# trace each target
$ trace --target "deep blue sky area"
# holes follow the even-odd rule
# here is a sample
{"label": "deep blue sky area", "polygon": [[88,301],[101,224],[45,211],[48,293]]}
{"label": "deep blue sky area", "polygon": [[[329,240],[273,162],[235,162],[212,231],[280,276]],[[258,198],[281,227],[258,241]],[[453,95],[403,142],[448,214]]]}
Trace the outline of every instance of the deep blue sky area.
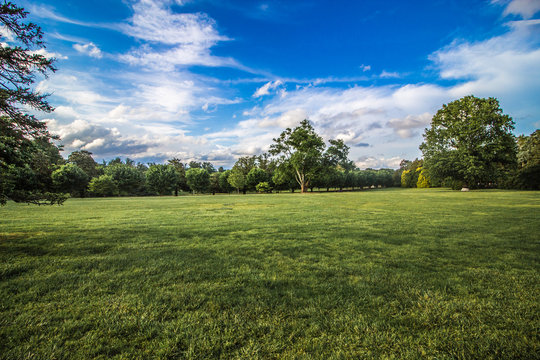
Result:
{"label": "deep blue sky area", "polygon": [[49,100],[57,108],[53,114],[39,114],[62,139],[66,153],[80,149],[91,151],[98,160],[120,156],[142,161],[162,162],[175,156],[186,161],[204,159],[229,168],[238,157],[263,153],[282,130],[308,117],[324,139],[341,138],[351,147],[351,158],[360,167],[396,167],[401,159],[421,156],[418,147],[432,116],[443,104],[467,95],[498,98],[504,111],[516,121],[516,134],[530,133],[540,126],[540,0],[412,1],[285,1],[141,0],[48,1],[22,0],[18,3],[29,11],[31,20],[43,27],[47,44],[46,55],[57,58],[58,72],[39,82],[38,89],[52,94]]}

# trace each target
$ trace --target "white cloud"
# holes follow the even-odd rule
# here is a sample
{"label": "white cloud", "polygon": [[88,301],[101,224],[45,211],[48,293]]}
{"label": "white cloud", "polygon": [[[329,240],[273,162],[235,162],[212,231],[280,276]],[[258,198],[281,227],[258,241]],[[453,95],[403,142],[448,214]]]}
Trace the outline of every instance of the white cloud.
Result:
{"label": "white cloud", "polygon": [[371,168],[375,169],[386,168],[399,168],[400,163],[403,158],[399,156],[395,156],[390,158],[386,158],[383,156],[363,156],[358,159],[355,163],[356,166],[361,169]]}
{"label": "white cloud", "polygon": [[407,138],[411,137],[415,134],[413,130],[427,127],[430,123],[432,118],[431,114],[426,112],[420,115],[408,115],[404,118],[400,119],[396,118],[392,119],[388,122],[388,126],[394,129],[398,135],[402,138]]}
{"label": "white cloud", "polygon": [[383,70],[379,76],[379,77],[384,79],[393,78],[399,78],[402,76],[399,73],[395,72],[388,72],[384,70]]}
{"label": "white cloud", "polygon": [[68,57],[56,52],[50,52],[45,49],[42,48],[42,49],[31,51],[28,53],[33,54],[41,55],[48,59],[54,58],[62,60],[64,60],[68,59]]}
{"label": "white cloud", "polygon": [[120,26],[125,34],[143,40],[172,45],[197,43],[202,44],[213,44],[219,41],[230,40],[225,36],[220,35],[215,28],[215,21],[204,14],[200,13],[183,13],[177,14],[170,11],[171,0],[140,0],[132,5],[134,13],[128,24]]}
{"label": "white cloud", "polygon": [[11,31],[5,26],[0,26],[0,38],[9,42],[11,42],[15,41],[15,34]]}
{"label": "white cloud", "polygon": [[515,118],[523,120],[531,119],[532,114],[538,114],[540,110],[538,95],[540,91],[540,50],[537,39],[540,39],[540,21],[536,20],[516,21],[509,24],[510,29],[507,33],[484,41],[472,43],[466,42],[456,42],[434,53],[431,58],[438,68],[443,79],[462,81],[448,91],[455,98],[470,94],[483,97],[493,96],[500,100],[504,110]]}
{"label": "white cloud", "polygon": [[188,43],[163,51],[155,51],[148,45],[119,56],[119,60],[132,65],[138,65],[156,70],[165,71],[173,71],[176,66],[181,65],[185,66],[190,65],[202,65],[212,67],[227,67],[244,68],[237,61],[231,58],[218,57],[211,55],[208,44],[198,43]]}
{"label": "white cloud", "polygon": [[83,54],[99,59],[103,57],[103,55],[101,51],[94,43],[90,42],[86,44],[74,44],[73,47],[74,49]]}
{"label": "white cloud", "polygon": [[536,13],[540,11],[540,1],[536,0],[510,0],[512,1],[504,0],[492,0],[493,3],[501,4],[506,5],[505,9],[503,13],[506,16],[510,14],[519,15],[525,19],[529,19],[533,17]]}
{"label": "white cloud", "polygon": [[253,93],[253,97],[257,98],[262,96],[269,95],[271,90],[275,90],[278,87],[284,83],[280,80],[274,80],[276,81],[272,81],[268,82],[256,90],[254,94]]}
{"label": "white cloud", "polygon": [[364,72],[370,71],[371,70],[371,66],[370,65],[366,65],[362,64],[360,67],[360,69]]}
{"label": "white cloud", "polygon": [[[119,56],[119,60],[132,65],[137,65],[161,71],[172,71],[177,66],[200,65],[214,67],[230,67],[249,72],[254,71],[240,64],[236,60],[226,57],[220,57],[212,55],[210,49],[219,42],[231,40],[217,31],[215,20],[202,13],[173,13],[170,8],[173,2],[169,0],[162,1],[154,0],[139,0],[132,5],[133,16],[128,20],[128,24],[119,25],[120,30],[127,35],[148,42],[141,47]],[[182,5],[183,1],[175,3]]]}

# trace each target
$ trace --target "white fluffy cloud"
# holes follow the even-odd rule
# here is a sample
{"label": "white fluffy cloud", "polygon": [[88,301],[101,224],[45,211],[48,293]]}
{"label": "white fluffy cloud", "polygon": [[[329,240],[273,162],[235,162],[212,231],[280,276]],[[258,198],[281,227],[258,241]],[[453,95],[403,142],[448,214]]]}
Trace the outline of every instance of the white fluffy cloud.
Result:
{"label": "white fluffy cloud", "polygon": [[428,127],[432,118],[431,114],[426,112],[417,116],[415,115],[408,115],[402,119],[398,119],[396,118],[392,119],[388,122],[388,126],[394,129],[398,135],[402,138],[410,138],[416,134],[412,130],[427,127]]}
{"label": "white fluffy cloud", "polygon": [[102,51],[94,44],[94,43],[91,42],[84,44],[74,44],[73,47],[74,49],[83,54],[99,59],[103,57]]}

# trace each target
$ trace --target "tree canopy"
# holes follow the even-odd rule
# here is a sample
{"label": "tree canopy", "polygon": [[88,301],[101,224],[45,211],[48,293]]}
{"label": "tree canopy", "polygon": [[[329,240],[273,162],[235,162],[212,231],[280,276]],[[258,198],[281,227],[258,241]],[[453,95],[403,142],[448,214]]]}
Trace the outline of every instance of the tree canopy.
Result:
{"label": "tree canopy", "polygon": [[463,186],[480,187],[495,184],[504,172],[516,166],[516,145],[514,136],[511,132],[514,128],[514,123],[510,117],[504,114],[496,98],[478,98],[471,95],[442,106],[433,117],[430,128],[425,130],[424,141],[420,147],[423,153],[425,164],[432,176],[442,179],[449,178],[461,182]]}
{"label": "tree canopy", "polygon": [[315,131],[308,119],[301,121],[299,126],[293,129],[288,128],[277,138],[273,139],[274,143],[270,147],[270,154],[278,157],[279,164],[282,173],[293,173],[295,179],[300,186],[301,192],[305,192],[308,187],[311,180],[316,176],[322,165],[323,153],[325,149],[325,144],[323,140]]}

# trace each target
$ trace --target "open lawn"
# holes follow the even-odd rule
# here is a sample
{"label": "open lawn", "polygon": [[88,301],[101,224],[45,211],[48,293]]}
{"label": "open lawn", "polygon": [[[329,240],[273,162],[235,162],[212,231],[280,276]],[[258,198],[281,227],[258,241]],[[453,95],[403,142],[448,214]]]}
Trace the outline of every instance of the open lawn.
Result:
{"label": "open lawn", "polygon": [[478,191],[466,193],[437,189],[390,189],[348,193],[240,195],[91,199],[71,199],[62,206],[38,207],[11,203],[0,209],[0,359],[83,359],[100,358],[213,359],[256,358],[313,359],[389,358],[402,359],[538,359],[540,355],[540,192]]}

